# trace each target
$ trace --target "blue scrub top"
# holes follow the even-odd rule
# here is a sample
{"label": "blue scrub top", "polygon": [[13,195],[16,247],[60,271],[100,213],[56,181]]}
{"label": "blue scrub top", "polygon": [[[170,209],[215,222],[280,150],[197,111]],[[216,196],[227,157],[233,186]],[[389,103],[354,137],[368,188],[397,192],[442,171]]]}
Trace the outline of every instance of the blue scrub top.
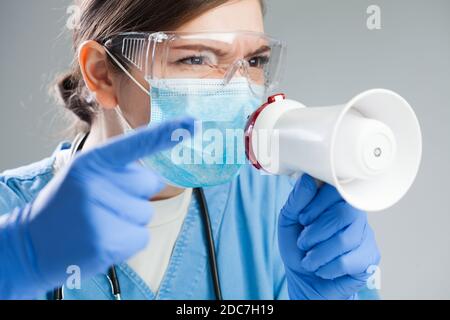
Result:
{"label": "blue scrub top", "polygon": [[[279,212],[290,192],[295,181],[286,177],[278,177],[265,175],[248,165],[243,168],[240,173],[231,183],[204,189],[210,215],[217,256],[219,276],[224,299],[288,299],[287,285],[284,268],[278,249],[277,234],[277,221]],[[158,292],[153,292],[137,274],[125,262],[117,266],[117,271],[122,293],[122,299],[215,299],[214,291],[208,261],[207,245],[198,203],[196,197],[192,197],[189,210],[175,244],[169,264],[162,281]],[[0,215],[8,213],[17,207],[22,207],[33,200],[39,192],[54,177],[54,165],[57,153],[70,148],[70,143],[62,143],[52,156],[37,163],[24,167],[7,171],[0,175]],[[82,278],[80,290],[64,288],[64,299],[114,299],[107,276],[101,274],[91,278]],[[364,299],[378,298],[375,290],[360,291],[359,298]],[[52,298],[49,294],[41,299]]]}

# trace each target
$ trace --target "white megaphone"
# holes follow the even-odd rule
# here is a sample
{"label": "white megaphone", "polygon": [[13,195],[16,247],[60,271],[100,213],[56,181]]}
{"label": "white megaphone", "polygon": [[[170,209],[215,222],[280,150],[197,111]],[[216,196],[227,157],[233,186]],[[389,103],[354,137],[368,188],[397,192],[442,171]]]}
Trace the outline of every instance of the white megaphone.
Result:
{"label": "white megaphone", "polygon": [[414,111],[405,99],[392,91],[381,89],[373,89],[358,95],[345,105],[309,108],[296,101],[286,99],[283,93],[270,97],[268,101],[249,117],[245,132],[246,152],[248,158],[255,167],[276,175],[298,175],[305,173],[335,186],[346,201],[356,208],[366,211],[377,211],[385,209],[393,205],[403,197],[411,186],[417,174],[421,160],[422,148],[422,140],[420,126]]}

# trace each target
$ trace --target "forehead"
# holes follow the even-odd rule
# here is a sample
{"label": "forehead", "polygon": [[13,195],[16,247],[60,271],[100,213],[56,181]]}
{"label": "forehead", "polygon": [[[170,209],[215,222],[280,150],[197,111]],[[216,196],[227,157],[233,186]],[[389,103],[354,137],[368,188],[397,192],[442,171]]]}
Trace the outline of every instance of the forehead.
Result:
{"label": "forehead", "polygon": [[263,14],[262,14],[260,2],[259,0],[233,0],[225,3],[206,12],[181,26],[176,31],[190,32],[213,31],[226,31],[230,32],[235,31],[243,31],[264,32]]}
{"label": "forehead", "polygon": [[234,32],[232,33],[198,33],[182,35],[170,42],[169,46],[175,53],[179,50],[204,51],[210,50],[220,56],[226,56],[232,54],[245,54],[247,53],[262,54],[270,51],[270,40],[261,33],[245,32]]}

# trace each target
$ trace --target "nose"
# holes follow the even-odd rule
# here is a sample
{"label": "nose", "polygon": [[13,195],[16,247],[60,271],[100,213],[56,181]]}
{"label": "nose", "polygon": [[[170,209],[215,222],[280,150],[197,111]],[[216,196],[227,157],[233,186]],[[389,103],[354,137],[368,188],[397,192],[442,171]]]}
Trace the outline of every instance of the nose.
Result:
{"label": "nose", "polygon": [[227,73],[225,74],[224,83],[226,85],[228,84],[237,72],[239,72],[241,76],[247,77],[248,79],[248,74],[249,62],[244,59],[238,59],[240,60],[236,60],[233,64],[229,66]]}

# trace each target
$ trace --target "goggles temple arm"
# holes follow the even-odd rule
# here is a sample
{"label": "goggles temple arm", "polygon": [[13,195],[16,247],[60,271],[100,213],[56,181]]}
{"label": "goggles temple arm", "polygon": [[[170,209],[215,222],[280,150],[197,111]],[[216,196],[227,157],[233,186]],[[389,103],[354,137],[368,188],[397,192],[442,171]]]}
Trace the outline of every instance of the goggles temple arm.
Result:
{"label": "goggles temple arm", "polygon": [[123,65],[109,50],[109,49],[104,46],[103,47],[105,51],[108,55],[117,65],[138,87],[144,92],[149,95],[150,94],[148,90],[132,75],[131,74]]}

